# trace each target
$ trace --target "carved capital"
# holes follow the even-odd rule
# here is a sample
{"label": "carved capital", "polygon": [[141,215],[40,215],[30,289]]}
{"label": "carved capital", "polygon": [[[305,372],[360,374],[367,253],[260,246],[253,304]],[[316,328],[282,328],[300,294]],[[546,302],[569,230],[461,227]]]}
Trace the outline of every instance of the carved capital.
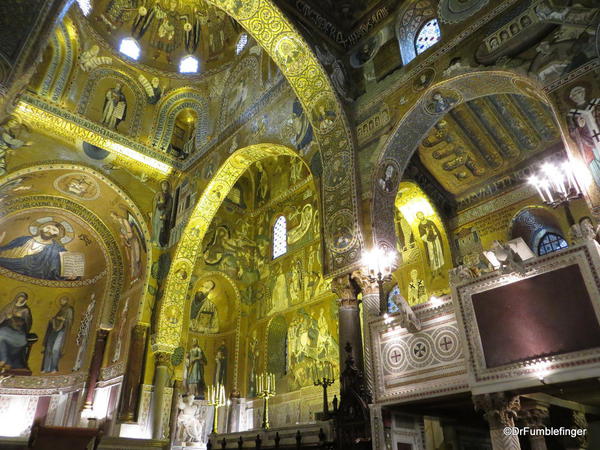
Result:
{"label": "carved capital", "polygon": [[378,294],[379,292],[379,286],[376,279],[372,277],[363,270],[358,269],[351,273],[351,278],[358,286],[363,295]]}
{"label": "carved capital", "polygon": [[522,407],[518,414],[518,420],[525,426],[531,428],[544,428],[549,417],[549,411],[547,407],[539,404],[534,405]]}
{"label": "carved capital", "polygon": [[337,277],[332,280],[331,287],[332,292],[336,294],[339,298],[341,302],[353,301],[356,302],[357,295],[355,287],[352,283],[351,278],[349,274],[345,274]]}
{"label": "carved capital", "polygon": [[[588,423],[584,412],[578,411],[572,411],[572,428],[584,430],[588,430]],[[578,447],[582,449],[588,448],[588,434],[586,433],[581,435],[576,436],[574,439]]]}
{"label": "carved capital", "polygon": [[171,361],[171,353],[165,352],[156,352],[154,355],[155,363],[156,367],[163,366],[169,366]]}
{"label": "carved capital", "polygon": [[140,339],[144,338],[145,334],[147,331],[149,327],[147,324],[137,324],[133,327],[132,334],[135,340],[136,339]]}
{"label": "carved capital", "polygon": [[110,330],[102,328],[99,328],[97,331],[96,336],[96,340],[99,341],[106,341],[110,332]]}
{"label": "carved capital", "polygon": [[484,411],[484,417],[492,430],[505,428],[514,426],[514,421],[520,408],[520,400],[519,396],[515,396],[501,392],[499,393],[494,393],[478,395],[473,397],[473,401],[476,410],[480,410]]}

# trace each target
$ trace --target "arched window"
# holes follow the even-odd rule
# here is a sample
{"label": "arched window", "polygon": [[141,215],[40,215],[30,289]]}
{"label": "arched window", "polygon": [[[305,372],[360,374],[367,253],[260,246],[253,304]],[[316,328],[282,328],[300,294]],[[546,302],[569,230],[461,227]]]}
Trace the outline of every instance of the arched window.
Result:
{"label": "arched window", "polygon": [[396,313],[400,311],[400,309],[396,303],[395,304],[394,297],[401,294],[398,285],[395,285],[388,295],[387,302],[388,309],[388,313],[392,314]]}
{"label": "arched window", "polygon": [[433,18],[425,23],[418,32],[415,41],[415,45],[416,53],[420,54],[438,42],[441,38],[441,34],[440,29],[437,18]]}
{"label": "arched window", "polygon": [[241,33],[236,44],[236,55],[239,55],[243,50],[246,46],[248,41],[248,37],[247,33]]}
{"label": "arched window", "polygon": [[88,16],[92,9],[92,7],[90,1],[91,0],[77,0],[77,2],[82,11],[82,14],[83,12],[84,16]]}
{"label": "arched window", "polygon": [[176,117],[170,142],[169,152],[183,160],[195,152],[196,145],[196,130],[198,122],[198,116],[195,110],[188,108],[184,108]]}
{"label": "arched window", "polygon": [[139,45],[135,39],[131,38],[122,39],[120,44],[119,51],[130,58],[135,60],[139,59],[140,53],[141,53],[141,49]]}
{"label": "arched window", "polygon": [[563,239],[563,232],[558,221],[553,212],[542,207],[536,206],[529,206],[519,211],[511,221],[510,230],[509,235],[511,239],[522,238],[532,251],[541,256],[567,247],[568,243]]}
{"label": "arched window", "polygon": [[277,218],[273,227],[273,259],[283,255],[287,252],[287,225],[285,216],[282,215]]}
{"label": "arched window", "polygon": [[181,59],[179,66],[179,73],[197,73],[199,70],[199,61],[196,57],[189,55]]}
{"label": "arched window", "polygon": [[547,232],[542,238],[538,246],[538,255],[540,256],[560,250],[568,247],[568,244],[563,237],[555,233]]}

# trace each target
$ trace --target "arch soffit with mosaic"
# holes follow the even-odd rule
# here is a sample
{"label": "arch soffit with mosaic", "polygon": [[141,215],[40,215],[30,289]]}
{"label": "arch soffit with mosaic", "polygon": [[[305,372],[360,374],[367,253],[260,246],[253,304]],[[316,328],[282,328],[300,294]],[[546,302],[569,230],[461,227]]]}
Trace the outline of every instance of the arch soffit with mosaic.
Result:
{"label": "arch soffit with mosaic", "polygon": [[[13,200],[5,201],[5,204],[12,201],[16,205],[23,205],[25,201],[37,206],[47,202],[47,207],[60,209],[62,208],[79,216],[101,237],[101,241],[110,258],[109,262],[110,266],[107,275],[108,279],[106,296],[101,317],[101,327],[111,329],[114,325],[118,306],[124,287],[124,256],[121,251],[118,238],[111,232],[105,221],[92,211],[72,199],[56,195],[39,195],[27,197],[18,197]],[[23,168],[0,178],[0,185],[12,180],[29,175],[42,172],[71,170],[84,172],[98,179],[115,192],[131,211],[141,226],[147,248],[151,248],[149,231],[148,226],[141,211],[125,191],[113,181],[95,170],[85,165],[57,162]],[[141,315],[144,309],[144,303],[149,301],[147,294],[151,261],[151,252],[147,251],[146,267],[142,290],[145,294],[140,298],[137,321],[141,321]]]}
{"label": "arch soffit with mosaic", "polygon": [[201,244],[211,223],[223,201],[231,189],[244,172],[255,162],[274,156],[291,156],[298,157],[295,151],[285,146],[274,144],[256,144],[235,151],[219,168],[202,192],[198,201],[195,206],[177,246],[171,267],[167,278],[166,285],[158,317],[158,330],[153,348],[155,352],[171,352],[180,345],[184,322],[182,318],[186,309],[192,282],[192,274],[198,258],[202,253]]}
{"label": "arch soffit with mosaic", "polygon": [[[449,111],[463,103],[482,97],[499,94],[515,94],[528,96],[542,102],[551,109],[555,124],[559,129],[563,142],[568,142],[567,132],[554,104],[536,80],[508,71],[472,71],[439,82],[425,90],[414,104],[395,125],[379,154],[372,182],[373,189],[371,222],[373,227],[373,244],[388,248],[396,248],[394,217],[394,203],[403,173],[421,141],[438,121]],[[393,188],[386,191],[379,186],[378,179],[389,164],[393,165],[399,175]],[[438,93],[450,100],[450,107],[439,109],[433,108],[433,96]]]}
{"label": "arch soffit with mosaic", "polygon": [[151,141],[152,145],[164,151],[168,147],[178,113],[185,108],[190,108],[198,113],[198,120],[200,135],[204,142],[208,135],[208,113],[209,107],[206,95],[197,89],[189,87],[182,87],[169,92],[166,96],[162,98],[157,107],[157,111],[152,129],[152,137]]}
{"label": "arch soffit with mosaic", "polygon": [[78,41],[78,31],[75,25],[70,19],[66,18],[56,29],[52,37],[51,44],[54,50],[51,61],[44,76],[40,90],[40,95],[45,96],[55,102],[60,100],[66,90],[73,72],[78,55],[79,50]]}
{"label": "arch soffit with mosaic", "polygon": [[[288,81],[302,105],[313,128],[316,140],[319,145],[322,160],[335,161],[346,169],[344,177],[336,176],[331,165],[324,166],[323,181],[323,206],[325,226],[324,240],[327,251],[327,263],[324,271],[329,275],[335,275],[348,270],[360,260],[363,241],[359,223],[355,162],[354,139],[344,109],[337,96],[328,75],[305,40],[272,0],[206,0],[221,9],[239,23],[271,57]],[[334,246],[333,231],[336,227],[334,221],[344,224],[351,235],[347,235],[345,241],[348,245]]]}

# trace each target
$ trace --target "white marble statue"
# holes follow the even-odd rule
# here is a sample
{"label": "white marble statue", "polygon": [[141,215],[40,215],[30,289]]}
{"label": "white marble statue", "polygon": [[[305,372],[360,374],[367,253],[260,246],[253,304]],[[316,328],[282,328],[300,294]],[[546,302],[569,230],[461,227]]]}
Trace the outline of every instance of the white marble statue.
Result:
{"label": "white marble statue", "polygon": [[179,413],[177,419],[177,440],[181,442],[190,443],[194,443],[201,442],[203,434],[204,420],[199,419],[199,406],[194,403],[194,396],[190,395],[180,396],[178,404]]}

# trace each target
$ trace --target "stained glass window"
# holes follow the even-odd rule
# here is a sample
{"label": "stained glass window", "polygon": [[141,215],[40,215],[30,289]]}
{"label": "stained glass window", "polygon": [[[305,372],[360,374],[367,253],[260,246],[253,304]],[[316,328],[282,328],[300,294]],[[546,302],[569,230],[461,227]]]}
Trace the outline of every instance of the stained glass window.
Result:
{"label": "stained glass window", "polygon": [[273,259],[274,259],[286,253],[287,251],[287,226],[286,219],[283,215],[278,217],[273,227]]}
{"label": "stained glass window", "polygon": [[438,20],[434,18],[425,23],[421,28],[418,33],[415,41],[416,53],[420,54],[435,44],[440,40],[441,36]]}
{"label": "stained glass window", "polygon": [[400,309],[395,302],[394,299],[395,296],[400,295],[400,291],[398,285],[395,285],[388,295],[387,301],[388,303],[388,313],[392,314],[396,313],[400,311]]}
{"label": "stained glass window", "polygon": [[248,40],[248,36],[246,33],[242,33],[239,37],[239,38],[236,45],[236,55],[239,55],[243,50],[247,44]]}
{"label": "stained glass window", "polygon": [[554,252],[568,247],[568,243],[559,235],[554,233],[548,232],[542,238],[538,246],[538,252],[539,256]]}

